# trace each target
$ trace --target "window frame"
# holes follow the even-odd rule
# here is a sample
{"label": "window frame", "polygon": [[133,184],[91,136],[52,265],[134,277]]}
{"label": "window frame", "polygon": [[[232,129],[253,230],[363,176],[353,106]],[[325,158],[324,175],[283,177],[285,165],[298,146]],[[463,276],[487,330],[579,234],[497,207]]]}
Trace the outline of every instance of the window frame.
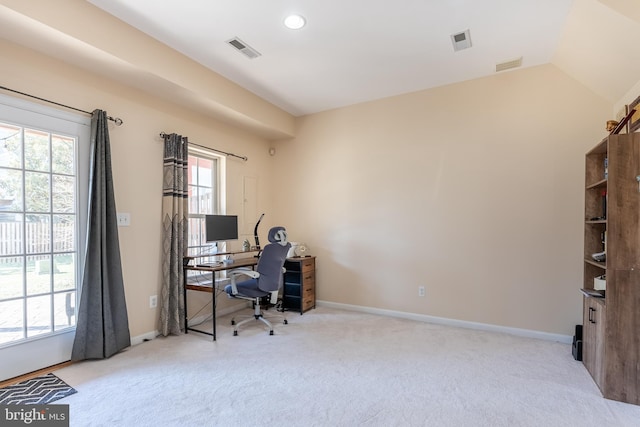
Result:
{"label": "window frame", "polygon": [[[224,214],[225,210],[225,188],[224,181],[226,161],[225,157],[205,148],[188,146],[188,163],[187,184],[189,197],[187,218],[188,222],[188,231],[187,254],[193,256],[211,252],[218,252],[218,243],[207,243],[204,239],[204,228],[205,216],[209,214]],[[191,188],[210,188],[212,193],[211,202],[212,206],[209,206],[209,213],[203,213],[199,212],[195,213],[191,212],[192,204]],[[202,186],[199,182],[193,183],[191,179],[194,176],[199,176],[198,169],[192,173],[191,167],[193,167],[190,161],[192,157],[199,159],[203,159],[212,162],[211,183],[211,187]],[[191,229],[194,220],[200,220],[199,235],[199,244],[192,244],[192,237],[195,233]]]}

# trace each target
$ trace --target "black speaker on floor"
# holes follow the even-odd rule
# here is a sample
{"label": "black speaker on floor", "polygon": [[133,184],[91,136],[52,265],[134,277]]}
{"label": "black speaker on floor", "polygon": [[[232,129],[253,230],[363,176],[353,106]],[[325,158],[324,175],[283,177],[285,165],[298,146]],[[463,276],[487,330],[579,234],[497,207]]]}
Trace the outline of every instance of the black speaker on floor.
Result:
{"label": "black speaker on floor", "polygon": [[572,350],[572,354],[575,360],[582,361],[582,325],[575,325],[575,334],[573,338]]}

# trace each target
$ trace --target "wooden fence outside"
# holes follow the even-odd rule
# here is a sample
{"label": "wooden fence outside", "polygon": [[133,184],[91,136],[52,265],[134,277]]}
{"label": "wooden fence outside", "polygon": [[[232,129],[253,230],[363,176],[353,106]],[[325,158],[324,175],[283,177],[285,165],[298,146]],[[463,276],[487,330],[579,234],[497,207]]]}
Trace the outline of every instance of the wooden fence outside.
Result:
{"label": "wooden fence outside", "polygon": [[12,263],[18,261],[19,258],[11,255],[34,254],[34,255],[64,252],[72,252],[75,248],[75,223],[59,223],[53,224],[53,239],[51,225],[47,223],[33,222],[22,223],[20,222],[0,222],[0,263]]}

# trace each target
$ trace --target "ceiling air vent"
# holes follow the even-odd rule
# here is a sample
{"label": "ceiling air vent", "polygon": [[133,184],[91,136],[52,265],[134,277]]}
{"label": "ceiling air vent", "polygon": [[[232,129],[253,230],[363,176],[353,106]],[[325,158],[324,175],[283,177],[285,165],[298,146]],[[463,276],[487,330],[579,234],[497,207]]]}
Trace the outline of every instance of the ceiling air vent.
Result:
{"label": "ceiling air vent", "polygon": [[226,42],[252,60],[262,55],[258,51],[251,47],[240,39],[236,37]]}
{"label": "ceiling air vent", "polygon": [[454,51],[458,51],[472,47],[469,29],[464,31],[456,34],[451,35],[452,44],[453,42]]}
{"label": "ceiling air vent", "polygon": [[496,64],[496,72],[499,72],[514,68],[520,67],[522,64],[522,57],[520,57],[515,59]]}

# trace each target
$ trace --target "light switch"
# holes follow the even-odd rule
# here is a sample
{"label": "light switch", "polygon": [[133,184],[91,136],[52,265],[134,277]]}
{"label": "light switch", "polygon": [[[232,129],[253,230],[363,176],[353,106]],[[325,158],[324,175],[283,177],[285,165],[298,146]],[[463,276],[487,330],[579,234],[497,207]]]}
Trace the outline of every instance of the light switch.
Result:
{"label": "light switch", "polygon": [[130,213],[118,213],[117,216],[117,220],[118,226],[130,226]]}

